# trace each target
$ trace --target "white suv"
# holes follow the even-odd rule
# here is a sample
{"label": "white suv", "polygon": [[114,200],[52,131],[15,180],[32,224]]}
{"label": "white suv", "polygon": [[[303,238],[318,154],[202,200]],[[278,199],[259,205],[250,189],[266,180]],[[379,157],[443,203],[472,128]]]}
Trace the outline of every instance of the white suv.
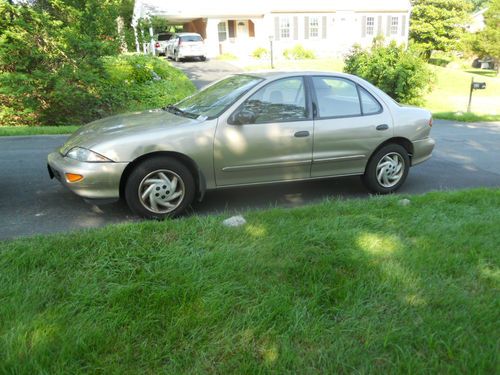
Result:
{"label": "white suv", "polygon": [[169,40],[172,38],[173,34],[174,33],[167,32],[163,33],[159,33],[155,38],[155,55],[159,56],[167,54],[166,53],[166,48]]}
{"label": "white suv", "polygon": [[194,33],[178,33],[173,36],[169,41],[167,45],[166,52],[166,58],[172,58],[176,61],[180,61],[181,59],[192,58],[198,58],[202,61],[206,61],[206,54],[205,47],[203,39],[200,34]]}

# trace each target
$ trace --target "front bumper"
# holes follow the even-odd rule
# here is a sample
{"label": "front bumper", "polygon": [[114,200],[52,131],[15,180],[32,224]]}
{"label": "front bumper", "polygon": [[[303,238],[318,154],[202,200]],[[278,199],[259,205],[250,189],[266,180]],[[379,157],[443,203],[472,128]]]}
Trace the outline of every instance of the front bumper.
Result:
{"label": "front bumper", "polygon": [[435,140],[429,137],[424,139],[411,142],[413,145],[412,166],[419,164],[425,161],[431,157],[435,144]]}
{"label": "front bumper", "polygon": [[[70,158],[64,157],[58,152],[54,152],[48,155],[48,167],[50,178],[56,177],[62,184],[81,197],[89,199],[119,199],[119,189],[121,177],[128,163],[116,163],[112,162],[106,163],[93,163],[81,162]],[[77,182],[68,182],[65,176],[66,173],[78,174],[83,176],[83,179]]]}

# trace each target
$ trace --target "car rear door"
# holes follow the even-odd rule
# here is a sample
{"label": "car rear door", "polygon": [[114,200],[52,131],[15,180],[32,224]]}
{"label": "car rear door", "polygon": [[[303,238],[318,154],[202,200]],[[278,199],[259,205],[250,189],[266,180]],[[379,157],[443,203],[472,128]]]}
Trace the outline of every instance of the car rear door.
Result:
{"label": "car rear door", "polygon": [[317,75],[310,77],[315,116],[314,121],[314,144],[311,177],[350,175],[364,173],[365,167],[369,158],[378,145],[393,136],[393,122],[388,109],[385,104],[355,82],[343,77]]}
{"label": "car rear door", "polygon": [[223,186],[309,178],[312,156],[313,126],[311,104],[303,76],[294,76],[273,81],[258,90],[239,106],[235,112],[219,119],[215,137],[214,150],[214,166],[217,186]]}

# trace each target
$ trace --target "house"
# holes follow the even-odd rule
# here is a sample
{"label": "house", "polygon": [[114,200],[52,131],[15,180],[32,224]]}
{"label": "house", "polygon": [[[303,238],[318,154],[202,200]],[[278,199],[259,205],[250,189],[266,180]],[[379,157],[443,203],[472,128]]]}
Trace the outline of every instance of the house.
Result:
{"label": "house", "polygon": [[471,21],[467,27],[467,31],[474,33],[480,31],[482,31],[485,27],[484,18],[484,14],[488,9],[489,8],[485,8],[476,12],[471,15]]}
{"label": "house", "polygon": [[[409,0],[230,0],[186,0],[175,2],[155,0],[136,0],[132,25],[135,29],[140,18],[159,17],[166,19],[171,25],[182,25],[184,31],[200,33],[205,40],[208,56],[212,57],[224,53],[230,53],[241,56],[249,55],[258,47],[268,48],[271,40],[277,55],[285,49],[300,44],[315,51],[317,56],[339,56],[344,54],[356,43],[368,47],[377,35],[383,35],[386,40],[394,40],[399,43],[407,43],[411,5]],[[149,29],[151,37],[155,30]]]}

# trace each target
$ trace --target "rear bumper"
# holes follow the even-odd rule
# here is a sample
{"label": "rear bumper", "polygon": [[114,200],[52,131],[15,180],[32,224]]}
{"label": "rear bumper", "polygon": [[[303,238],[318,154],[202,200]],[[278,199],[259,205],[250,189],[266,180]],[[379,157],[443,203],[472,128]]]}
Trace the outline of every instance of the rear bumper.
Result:
{"label": "rear bumper", "polygon": [[[54,152],[48,155],[48,164],[49,176],[57,178],[62,184],[81,197],[88,199],[97,199],[116,200],[120,198],[119,189],[121,177],[128,163],[92,163],[80,162],[70,158],[64,157],[57,152]],[[77,182],[68,182],[64,173],[69,173],[82,175],[83,179]]]}
{"label": "rear bumper", "polygon": [[423,162],[430,158],[435,145],[435,140],[429,137],[424,139],[412,142],[413,146],[412,167]]}

